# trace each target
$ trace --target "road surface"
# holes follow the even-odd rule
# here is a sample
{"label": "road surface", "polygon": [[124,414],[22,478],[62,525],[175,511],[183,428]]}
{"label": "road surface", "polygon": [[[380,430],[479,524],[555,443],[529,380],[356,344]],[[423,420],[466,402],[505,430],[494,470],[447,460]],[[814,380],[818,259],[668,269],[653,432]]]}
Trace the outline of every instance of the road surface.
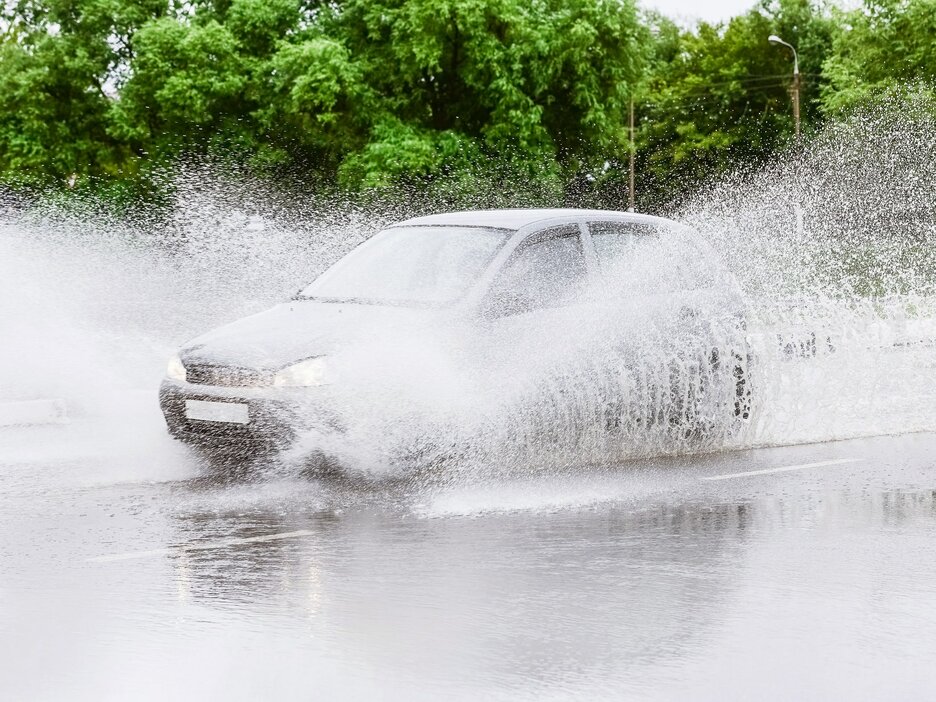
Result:
{"label": "road surface", "polygon": [[919,434],[651,461],[526,478],[425,488],[344,486],[280,472],[228,479],[201,474],[183,448],[167,444],[116,461],[54,451],[57,426],[32,429],[27,442],[50,452],[0,454],[0,697],[9,700],[610,699],[928,699],[936,690],[936,435]]}

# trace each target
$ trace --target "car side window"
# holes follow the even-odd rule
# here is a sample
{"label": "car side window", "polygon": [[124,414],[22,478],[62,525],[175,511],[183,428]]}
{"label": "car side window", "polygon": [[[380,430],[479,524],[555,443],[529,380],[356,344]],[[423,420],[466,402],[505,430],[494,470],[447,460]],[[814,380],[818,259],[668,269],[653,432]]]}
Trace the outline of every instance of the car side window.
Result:
{"label": "car side window", "polygon": [[622,295],[642,295],[663,294],[694,289],[699,285],[692,264],[684,260],[689,254],[688,250],[681,255],[680,241],[651,223],[620,222],[590,222],[588,226],[602,278],[607,289]]}
{"label": "car side window", "polygon": [[486,308],[496,316],[503,316],[569,304],[579,299],[587,283],[587,265],[585,260],[578,226],[573,224],[549,229],[535,233],[522,242],[496,278],[489,293]]}

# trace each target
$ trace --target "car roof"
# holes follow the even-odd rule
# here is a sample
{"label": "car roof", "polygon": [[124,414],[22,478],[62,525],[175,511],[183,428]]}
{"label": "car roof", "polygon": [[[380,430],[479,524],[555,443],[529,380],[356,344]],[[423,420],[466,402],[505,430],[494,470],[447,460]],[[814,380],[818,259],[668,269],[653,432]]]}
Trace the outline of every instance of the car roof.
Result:
{"label": "car roof", "polygon": [[436,225],[485,227],[515,230],[538,222],[563,218],[612,218],[618,220],[661,223],[670,221],[653,216],[615,211],[571,208],[541,208],[539,209],[510,209],[463,211],[430,215],[408,219],[393,226],[425,226]]}

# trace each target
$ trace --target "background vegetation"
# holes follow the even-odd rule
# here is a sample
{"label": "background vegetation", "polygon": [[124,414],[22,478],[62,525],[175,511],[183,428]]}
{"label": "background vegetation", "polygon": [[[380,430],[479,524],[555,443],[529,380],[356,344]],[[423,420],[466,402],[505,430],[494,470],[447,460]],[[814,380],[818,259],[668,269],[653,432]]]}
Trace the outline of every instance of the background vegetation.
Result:
{"label": "background vegetation", "polygon": [[626,204],[629,102],[635,100],[638,208],[649,211],[675,202],[708,177],[763,161],[790,144],[793,127],[789,94],[791,55],[765,39],[774,32],[799,48],[803,78],[803,121],[807,130],[894,87],[936,77],[936,0],[867,0],[849,12],[805,0],[768,0],[726,23],[681,27],[664,17],[640,12],[630,0],[94,0],[6,0],[0,20],[0,184],[13,188],[158,195],[178,158],[220,158],[321,191],[367,194],[425,192],[453,201]]}

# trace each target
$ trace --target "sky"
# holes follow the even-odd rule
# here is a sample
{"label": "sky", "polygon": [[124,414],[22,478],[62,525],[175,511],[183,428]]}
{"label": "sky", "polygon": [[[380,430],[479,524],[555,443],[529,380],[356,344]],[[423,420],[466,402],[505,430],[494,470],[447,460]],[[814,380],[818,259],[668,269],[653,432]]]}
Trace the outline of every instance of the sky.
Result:
{"label": "sky", "polygon": [[757,0],[642,0],[641,5],[648,9],[657,10],[677,21],[683,21],[704,20],[710,22],[715,22],[725,20],[742,13],[753,7]]}

